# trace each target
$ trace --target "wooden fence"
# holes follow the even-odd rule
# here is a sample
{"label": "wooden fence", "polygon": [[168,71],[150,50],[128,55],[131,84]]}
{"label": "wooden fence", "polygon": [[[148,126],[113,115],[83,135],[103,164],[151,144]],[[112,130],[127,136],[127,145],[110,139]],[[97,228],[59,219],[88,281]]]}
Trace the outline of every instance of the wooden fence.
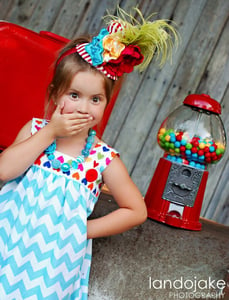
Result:
{"label": "wooden fence", "polygon": [[[103,24],[102,18],[108,11],[114,14],[118,5],[129,12],[131,7],[138,6],[146,17],[153,12],[157,12],[156,18],[163,18],[175,21],[181,37],[181,42],[172,59],[172,63],[168,63],[160,70],[154,61],[142,75],[136,72],[130,74],[124,84],[111,116],[103,137],[105,141],[117,148],[133,179],[141,191],[145,195],[158,161],[163,154],[156,141],[156,135],[161,123],[169,113],[182,103],[183,99],[190,93],[204,93],[219,101],[222,107],[222,119],[227,133],[229,128],[229,91],[228,87],[229,75],[229,62],[228,58],[229,30],[228,22],[229,6],[229,0],[123,0],[117,1],[105,0],[0,0],[0,19],[8,21],[28,28],[37,32],[44,30],[53,32],[71,39],[80,34],[97,32]],[[228,160],[229,150],[218,164],[209,168],[209,177],[205,194],[201,215],[229,226],[229,164]]]}

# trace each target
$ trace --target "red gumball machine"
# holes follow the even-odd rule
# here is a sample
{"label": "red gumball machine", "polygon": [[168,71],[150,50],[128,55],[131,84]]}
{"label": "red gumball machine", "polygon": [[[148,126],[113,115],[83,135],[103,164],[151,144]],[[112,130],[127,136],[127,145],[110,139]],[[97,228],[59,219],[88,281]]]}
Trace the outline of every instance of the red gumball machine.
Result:
{"label": "red gumball machine", "polygon": [[226,143],[226,136],[223,124],[219,115],[221,112],[221,107],[219,103],[208,95],[203,94],[199,95],[195,94],[191,94],[184,99],[183,105],[179,107],[168,116],[162,124],[158,132],[158,143],[165,152],[164,157],[160,158],[159,162],[145,197],[145,200],[148,212],[148,217],[167,224],[173,226],[191,230],[201,230],[201,224],[199,220],[204,194],[208,176],[207,166],[218,162],[222,157],[225,151]]}

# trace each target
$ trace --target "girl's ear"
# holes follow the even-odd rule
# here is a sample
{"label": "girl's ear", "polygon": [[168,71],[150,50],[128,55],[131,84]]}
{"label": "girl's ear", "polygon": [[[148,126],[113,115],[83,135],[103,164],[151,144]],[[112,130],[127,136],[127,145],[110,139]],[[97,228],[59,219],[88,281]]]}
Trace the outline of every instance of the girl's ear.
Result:
{"label": "girl's ear", "polygon": [[52,94],[54,87],[54,85],[53,84],[49,84],[48,89],[48,93],[51,94]]}
{"label": "girl's ear", "polygon": [[49,84],[48,88],[49,92],[54,88],[54,84],[50,83],[52,84]]}
{"label": "girl's ear", "polygon": [[55,95],[54,97],[53,95],[52,100],[55,106],[57,106],[57,103]]}

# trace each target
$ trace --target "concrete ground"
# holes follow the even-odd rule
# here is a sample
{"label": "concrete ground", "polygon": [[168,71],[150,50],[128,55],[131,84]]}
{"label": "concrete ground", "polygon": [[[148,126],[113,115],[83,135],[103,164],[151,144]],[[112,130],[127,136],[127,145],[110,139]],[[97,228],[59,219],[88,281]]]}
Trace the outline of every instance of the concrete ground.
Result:
{"label": "concrete ground", "polygon": [[[190,231],[168,226],[164,224],[148,219],[144,224],[120,235],[104,238],[95,239],[93,242],[93,256],[89,290],[89,300],[155,300],[182,299],[229,299],[229,295],[223,297],[222,293],[226,293],[225,285],[227,274],[229,267],[229,227],[218,224],[207,220],[201,219],[202,225],[202,231]],[[103,193],[93,213],[93,218],[106,214],[110,211],[114,210],[116,206],[111,196]]]}

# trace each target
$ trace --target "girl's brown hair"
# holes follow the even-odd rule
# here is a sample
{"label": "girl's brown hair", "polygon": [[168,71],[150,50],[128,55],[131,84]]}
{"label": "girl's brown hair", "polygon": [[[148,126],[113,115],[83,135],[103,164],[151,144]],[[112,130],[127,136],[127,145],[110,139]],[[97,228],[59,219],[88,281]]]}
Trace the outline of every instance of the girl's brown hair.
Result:
{"label": "girl's brown hair", "polygon": [[48,87],[47,93],[48,95],[48,99],[46,107],[46,118],[53,112],[54,108],[52,100],[54,100],[63,95],[70,86],[74,75],[80,72],[90,71],[91,72],[99,72],[103,76],[107,101],[108,104],[114,92],[116,85],[120,87],[119,80],[115,81],[111,79],[85,61],[77,52],[71,54],[64,57],[60,61],[57,66],[56,64],[61,56],[70,49],[74,48],[77,44],[88,43],[91,41],[91,37],[80,37],[68,43],[60,52],[55,64],[54,71],[54,75],[52,80]]}

